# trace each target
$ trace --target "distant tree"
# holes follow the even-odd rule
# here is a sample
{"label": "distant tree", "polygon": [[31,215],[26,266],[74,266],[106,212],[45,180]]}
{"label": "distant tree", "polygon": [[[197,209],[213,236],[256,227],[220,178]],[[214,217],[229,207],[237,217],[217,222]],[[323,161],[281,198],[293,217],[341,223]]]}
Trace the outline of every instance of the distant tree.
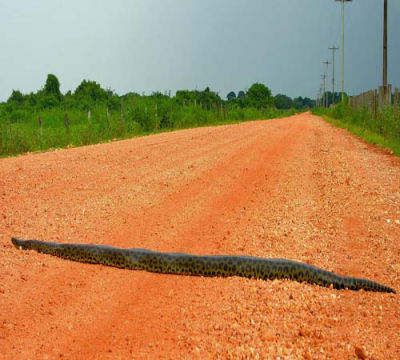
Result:
{"label": "distant tree", "polygon": [[277,109],[288,109],[292,107],[293,106],[293,102],[291,98],[287,96],[282,94],[279,94],[274,97],[274,103]]}
{"label": "distant tree", "polygon": [[311,99],[307,97],[302,97],[300,96],[293,99],[293,107],[300,110],[303,109],[305,109],[312,108],[315,104],[314,100]]}
{"label": "distant tree", "polygon": [[303,109],[304,105],[303,107],[303,98],[300,96],[293,99],[293,107],[297,109]]}
{"label": "distant tree", "polygon": [[195,91],[183,90],[178,90],[175,97],[178,103],[181,104],[186,104],[192,103],[194,102],[196,98],[196,94]]}
{"label": "distant tree", "polygon": [[157,92],[153,92],[151,95],[151,97],[159,99],[165,98],[169,98],[168,97],[167,93],[164,93],[164,94],[159,91],[155,91]]}
{"label": "distant tree", "polygon": [[39,97],[38,104],[40,108],[51,108],[56,107],[60,103],[59,99],[56,95],[52,94],[46,94],[48,95],[41,96]]}
{"label": "distant tree", "polygon": [[107,87],[105,90],[107,93],[109,97],[115,96],[116,94],[116,92],[112,89],[110,88],[112,87]]}
{"label": "distant tree", "polygon": [[303,107],[306,108],[312,108],[314,105],[314,101],[311,99],[307,97],[304,97],[303,100]]}
{"label": "distant tree", "polygon": [[106,102],[110,94],[100,86],[101,85],[94,81],[83,80],[80,84],[76,89],[74,93],[74,97],[88,100],[94,103],[102,103]]}
{"label": "distant tree", "polygon": [[200,91],[196,90],[192,91],[186,90],[178,90],[175,97],[178,104],[185,104],[187,105],[196,103],[206,107],[206,108],[210,108],[214,105],[219,105],[222,101],[219,95],[215,92],[211,91],[208,86],[204,91]]}
{"label": "distant tree", "polygon": [[244,99],[246,95],[245,96],[245,92],[241,90],[241,91],[238,92],[237,98],[240,99]]}
{"label": "distant tree", "polygon": [[34,107],[37,105],[38,99],[36,94],[32,92],[28,95],[27,96],[29,106]]}
{"label": "distant tree", "polygon": [[230,101],[236,98],[236,95],[234,91],[230,91],[232,92],[229,92],[227,96],[227,100]]}
{"label": "distant tree", "polygon": [[59,81],[56,76],[52,74],[48,74],[44,88],[44,91],[45,95],[53,95],[56,99],[61,100],[62,96],[61,92],[60,91],[60,85]]}
{"label": "distant tree", "polygon": [[24,95],[18,90],[13,90],[11,95],[10,96],[7,101],[9,103],[22,104],[24,101]]}
{"label": "distant tree", "polygon": [[268,87],[263,84],[259,83],[254,83],[248,90],[246,94],[246,98],[249,105],[258,108],[266,108],[272,105],[273,101],[271,93],[271,91]]}

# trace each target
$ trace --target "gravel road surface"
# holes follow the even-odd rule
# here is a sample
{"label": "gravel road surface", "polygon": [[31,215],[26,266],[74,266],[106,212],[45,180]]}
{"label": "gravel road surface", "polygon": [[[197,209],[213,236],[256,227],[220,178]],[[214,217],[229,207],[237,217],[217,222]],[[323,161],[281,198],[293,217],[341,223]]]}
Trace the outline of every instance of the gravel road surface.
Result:
{"label": "gravel road surface", "polygon": [[63,242],[86,243],[200,254],[237,254],[298,260],[344,275],[368,278],[388,285],[400,292],[400,159],[363,141],[311,114],[305,113],[288,118],[185,130],[91,146],[0,159],[0,359],[341,359],[400,359],[400,295],[336,290],[285,280],[264,281],[239,278],[206,278],[147,273],[71,262],[45,255],[15,249],[9,240],[13,236]]}

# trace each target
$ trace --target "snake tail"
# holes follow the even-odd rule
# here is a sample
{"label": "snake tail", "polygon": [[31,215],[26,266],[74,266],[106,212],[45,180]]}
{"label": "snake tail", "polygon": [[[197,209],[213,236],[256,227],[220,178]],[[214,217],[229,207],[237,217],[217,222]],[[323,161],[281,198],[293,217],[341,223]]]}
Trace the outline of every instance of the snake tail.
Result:
{"label": "snake tail", "polygon": [[34,240],[24,240],[13,237],[11,240],[15,247],[26,250],[33,250],[65,259],[84,263],[99,264],[125,269],[140,270],[159,273],[213,277],[212,276],[226,277],[235,276],[265,280],[286,279],[340,289],[361,290],[392,293],[397,293],[391,287],[366,279],[341,276],[312,265],[286,259],[273,259],[248,256],[220,255],[196,255],[181,253],[169,253],[157,252],[145,249],[124,249],[101,245],[73,244],[49,242]]}

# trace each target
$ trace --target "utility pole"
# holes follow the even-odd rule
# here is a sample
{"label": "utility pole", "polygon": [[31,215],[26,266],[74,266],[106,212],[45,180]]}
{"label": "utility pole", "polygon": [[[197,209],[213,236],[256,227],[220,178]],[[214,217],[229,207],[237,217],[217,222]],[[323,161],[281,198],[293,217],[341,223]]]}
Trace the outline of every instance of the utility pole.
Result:
{"label": "utility pole", "polygon": [[321,100],[322,96],[322,86],[321,84],[317,95],[316,106],[319,107],[321,106],[322,102]]}
{"label": "utility pole", "polygon": [[321,82],[320,91],[320,106],[324,106],[323,101],[323,86]]}
{"label": "utility pole", "polygon": [[[323,64],[327,65],[326,66],[325,78],[327,81],[328,76],[329,64],[331,64],[331,61],[330,63],[327,59],[327,61],[323,61]],[[329,98],[326,92],[325,91],[325,85],[324,87],[325,104],[326,107],[329,107]],[[325,80],[324,81],[325,83]]]}
{"label": "utility pole", "polygon": [[333,67],[332,76],[332,103],[334,106],[335,102],[335,51],[339,49],[338,47],[335,47],[335,43],[332,47],[329,47],[329,50],[332,50],[332,63]]}
{"label": "utility pole", "polygon": [[344,23],[345,25],[344,16],[345,2],[350,2],[353,0],[334,0],[336,1],[340,1],[342,4],[342,103],[344,100],[344,27],[345,29]]}
{"label": "utility pole", "polygon": [[384,19],[383,40],[383,88],[384,86],[385,100],[387,97],[388,88],[387,79],[387,72],[388,68],[387,63],[387,12],[388,4],[387,0],[384,0]]}
{"label": "utility pole", "polygon": [[323,85],[323,106],[326,107],[326,74],[324,74],[322,75]]}

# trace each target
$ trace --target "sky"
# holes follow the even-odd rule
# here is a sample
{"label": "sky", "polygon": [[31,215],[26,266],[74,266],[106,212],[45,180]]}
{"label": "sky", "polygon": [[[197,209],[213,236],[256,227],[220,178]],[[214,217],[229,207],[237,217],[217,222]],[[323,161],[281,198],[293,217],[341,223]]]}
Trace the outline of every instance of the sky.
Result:
{"label": "sky", "polygon": [[[333,54],[327,49],[334,44],[340,48],[336,53],[336,90],[341,88],[341,4],[333,0],[82,0],[0,0],[0,101],[6,101],[14,88],[27,93],[43,88],[48,73],[56,74],[61,84],[61,91],[75,90],[83,79],[95,81],[121,95],[130,92],[150,94],[154,91],[169,92],[184,89],[203,89],[208,86],[223,97],[231,91],[245,90],[258,81],[268,86],[274,95],[281,93],[291,96],[306,96],[315,98],[321,85],[321,76],[325,71],[324,60],[331,60]],[[345,90],[352,95],[378,87],[382,81],[383,0],[354,0],[345,6]],[[400,88],[400,0],[389,0],[388,47],[388,82]],[[328,80],[331,85],[331,67]]]}

